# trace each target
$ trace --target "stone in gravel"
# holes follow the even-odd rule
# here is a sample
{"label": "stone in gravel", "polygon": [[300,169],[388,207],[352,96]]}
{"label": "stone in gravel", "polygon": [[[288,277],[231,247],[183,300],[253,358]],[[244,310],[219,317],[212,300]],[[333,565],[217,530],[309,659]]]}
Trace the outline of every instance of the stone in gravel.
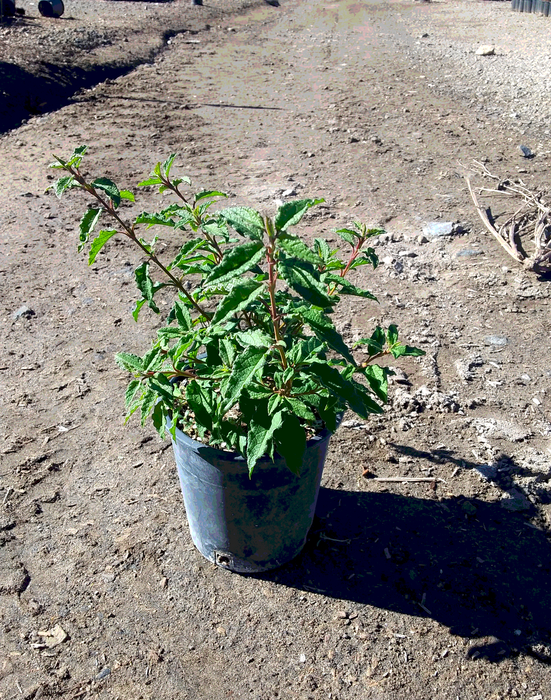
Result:
{"label": "stone in gravel", "polygon": [[519,145],[519,149],[524,158],[532,158],[534,154],[533,153],[530,148],[527,147],[523,145]]}
{"label": "stone in gravel", "polygon": [[433,237],[449,236],[453,234],[455,230],[455,226],[454,222],[429,222],[423,226],[423,233],[428,236]]}
{"label": "stone in gravel", "polygon": [[12,314],[12,318],[16,320],[23,318],[29,319],[36,315],[35,311],[29,308],[28,306],[24,305],[18,309]]}
{"label": "stone in gravel", "polygon": [[503,508],[510,511],[522,511],[529,510],[531,506],[530,502],[523,492],[519,489],[515,488],[506,492],[500,503]]}
{"label": "stone in gravel", "polygon": [[479,55],[484,56],[488,56],[495,55],[495,47],[492,45],[482,45],[476,50],[476,54]]}
{"label": "stone in gravel", "polygon": [[368,427],[368,424],[358,420],[351,419],[351,420],[344,421],[340,424],[343,428],[354,429],[358,430],[359,429],[364,429]]}
{"label": "stone in gravel", "polygon": [[13,563],[8,563],[0,565],[0,594],[13,594],[20,593],[25,590],[29,580],[29,577],[27,572],[21,564]]}
{"label": "stone in gravel", "polygon": [[484,340],[487,345],[501,346],[505,346],[509,344],[509,339],[504,336],[499,336],[491,335],[485,337]]}
{"label": "stone in gravel", "polygon": [[455,255],[456,258],[466,258],[478,256],[483,254],[483,251],[478,250],[474,249],[465,249],[458,251]]}
{"label": "stone in gravel", "polygon": [[68,640],[69,636],[61,626],[58,624],[52,628],[46,631],[39,631],[37,635],[41,637],[48,648],[52,648],[57,646]]}
{"label": "stone in gravel", "polygon": [[496,465],[477,465],[475,468],[478,473],[486,480],[493,481],[496,477],[498,471]]}
{"label": "stone in gravel", "polygon": [[109,676],[111,674],[111,670],[109,667],[105,667],[95,676],[95,680],[102,680]]}

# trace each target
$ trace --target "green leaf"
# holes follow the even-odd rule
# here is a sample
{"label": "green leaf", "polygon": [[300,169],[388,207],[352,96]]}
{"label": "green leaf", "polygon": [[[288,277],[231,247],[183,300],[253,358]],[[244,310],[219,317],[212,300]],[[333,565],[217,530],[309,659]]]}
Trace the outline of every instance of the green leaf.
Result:
{"label": "green leaf", "polygon": [[134,379],[129,382],[127,389],[125,393],[125,407],[128,409],[133,404],[134,398],[138,390],[141,386],[141,382],[140,379]]}
{"label": "green leaf", "polygon": [[210,275],[206,278],[205,283],[207,286],[213,283],[222,284],[242,275],[251,270],[261,260],[265,253],[264,245],[260,242],[247,242],[229,250],[223,257],[221,261],[213,270]]}
{"label": "green leaf", "polygon": [[383,368],[377,365],[368,365],[363,371],[363,372],[372,390],[380,400],[386,403],[388,392],[388,376],[391,371],[387,368]]}
{"label": "green leaf", "polygon": [[101,230],[97,237],[93,240],[91,245],[89,254],[88,265],[92,265],[95,260],[97,255],[110,238],[117,234],[117,230]]}
{"label": "green leaf", "polygon": [[313,309],[308,309],[303,312],[303,317],[318,339],[326,343],[329,347],[337,352],[353,364],[356,364],[354,358],[342,337],[338,332],[329,318],[319,310]]}
{"label": "green leaf", "polygon": [[365,419],[372,413],[381,413],[382,409],[367,393],[366,389],[356,382],[352,380],[346,380],[336,368],[323,364],[314,365],[315,375],[318,380],[331,394],[341,402],[345,402],[356,414]]}
{"label": "green leaf", "polygon": [[329,285],[337,285],[339,293],[347,295],[352,295],[370,299],[376,301],[378,301],[376,297],[369,291],[358,287],[341,276],[330,273],[324,273],[323,278],[323,282]]}
{"label": "green leaf", "polygon": [[175,158],[176,158],[176,154],[172,153],[162,164],[162,171],[165,175],[167,179],[168,178]]}
{"label": "green leaf", "polygon": [[298,224],[308,209],[325,201],[324,199],[306,199],[304,200],[298,200],[286,203],[281,206],[278,211],[274,222],[277,230],[284,231],[289,227]]}
{"label": "green leaf", "polygon": [[262,282],[258,282],[254,280],[246,280],[243,284],[234,286],[220,303],[212,319],[213,324],[221,323],[240,311],[253,301],[263,291],[264,285]]}
{"label": "green leaf", "polygon": [[219,197],[227,197],[228,195],[222,192],[218,191],[201,191],[195,195],[195,202],[199,201],[206,198]]}
{"label": "green leaf", "polygon": [[149,380],[149,385],[158,395],[162,400],[166,402],[169,407],[172,407],[173,403],[174,386],[170,381],[163,373],[160,372]]}
{"label": "green leaf", "polygon": [[284,415],[282,427],[275,432],[275,439],[277,451],[284,459],[288,468],[299,477],[306,446],[306,437],[304,428],[300,424],[298,419],[293,413],[288,413]]}
{"label": "green leaf", "polygon": [[289,407],[294,414],[303,419],[310,422],[314,422],[316,418],[314,414],[308,406],[301,400],[297,398],[293,397],[285,397],[285,402]]}
{"label": "green leaf", "polygon": [[195,380],[191,380],[186,387],[186,400],[194,414],[197,426],[200,430],[200,434],[204,434],[205,429],[212,430],[214,409],[214,401],[211,391],[201,383]]}
{"label": "green leaf", "polygon": [[137,216],[135,220],[135,224],[146,224],[150,227],[154,225],[162,225],[167,226],[174,227],[174,222],[169,218],[159,213],[154,213],[142,212]]}
{"label": "green leaf", "polygon": [[265,362],[267,358],[265,349],[250,346],[237,356],[233,364],[232,371],[225,388],[224,404],[225,410],[229,410],[239,398],[243,389],[249,385],[255,378],[260,379]]}
{"label": "green leaf", "polygon": [[155,175],[151,175],[150,177],[145,180],[144,180],[137,184],[141,187],[159,185],[157,184],[162,184],[162,181],[160,177]]}
{"label": "green leaf", "polygon": [[271,336],[259,329],[249,329],[249,330],[237,333],[235,336],[235,340],[243,347],[252,346],[259,348],[268,348],[273,344],[274,340]]}
{"label": "green leaf", "polygon": [[320,356],[325,351],[325,343],[316,338],[312,337],[306,339],[295,341],[287,353],[287,359],[290,364],[297,365],[307,363],[311,360]]}
{"label": "green leaf", "polygon": [[113,181],[105,177],[101,177],[94,180],[91,184],[94,188],[104,191],[112,201],[114,207],[116,208],[120,205],[121,197],[119,190],[117,186]]}
{"label": "green leaf", "polygon": [[[281,427],[283,421],[281,412],[276,413],[273,417],[268,415],[263,403],[253,415],[249,425],[249,429],[247,439],[247,463],[249,475],[251,475],[258,460],[265,455],[269,453],[269,448],[273,438],[274,432]],[[261,407],[265,409],[262,412]]]}
{"label": "green leaf", "polygon": [[141,374],[143,371],[143,364],[142,359],[138,356],[130,353],[120,352],[115,355],[115,359],[118,365],[127,371],[131,373],[136,373]]}
{"label": "green leaf", "polygon": [[[323,239],[319,238],[314,238],[314,247],[316,252],[318,256],[323,262],[327,262],[331,256],[331,250],[327,242]],[[319,259],[317,262],[319,263]]]}
{"label": "green leaf", "polygon": [[231,368],[234,362],[237,353],[234,344],[229,340],[225,338],[221,338],[219,345],[219,350],[222,361],[226,367]]}
{"label": "green leaf", "polygon": [[55,193],[58,198],[61,198],[66,189],[71,188],[75,182],[74,177],[72,176],[66,176],[57,180],[53,187]]}
{"label": "green leaf", "polygon": [[409,356],[416,357],[423,356],[427,353],[424,350],[410,346],[398,343],[389,349],[394,358],[398,358],[402,356]]}
{"label": "green leaf", "polygon": [[143,262],[135,271],[135,278],[137,286],[142,295],[143,298],[148,305],[155,313],[159,313],[159,310],[153,300],[154,294],[166,285],[162,283],[153,283],[149,275],[149,263]]}
{"label": "green leaf", "polygon": [[381,327],[377,327],[370,338],[363,338],[354,343],[354,347],[362,345],[367,345],[368,353],[371,356],[385,352],[386,342],[386,336],[384,331]]}
{"label": "green leaf", "polygon": [[278,245],[286,251],[291,257],[310,263],[314,265],[318,265],[320,261],[319,256],[306,245],[299,237],[287,233],[283,233],[277,237]]}
{"label": "green leaf", "polygon": [[146,421],[158,400],[158,395],[153,389],[149,388],[146,391],[142,399],[141,404],[141,421],[142,427]]}
{"label": "green leaf", "polygon": [[319,275],[313,266],[305,261],[287,258],[279,261],[278,268],[282,277],[292,289],[308,302],[313,305],[322,308],[330,307],[336,300],[328,295],[325,286],[319,281]]}
{"label": "green leaf", "polygon": [[174,315],[179,327],[187,330],[191,330],[193,326],[193,323],[188,309],[185,303],[179,300],[180,301],[175,302],[173,309]]}
{"label": "green leaf", "polygon": [[240,234],[255,240],[262,240],[264,232],[264,222],[261,215],[254,209],[247,207],[235,207],[227,208],[217,213]]}
{"label": "green leaf", "polygon": [[88,241],[91,234],[101,215],[102,210],[97,208],[91,208],[86,211],[81,220],[79,226],[79,240],[78,251],[81,252]]}
{"label": "green leaf", "polygon": [[89,148],[85,145],[75,148],[68,162],[66,163],[67,167],[73,167],[78,168],[80,165],[83,157]]}
{"label": "green leaf", "polygon": [[389,346],[395,345],[398,341],[399,334],[398,333],[398,329],[395,324],[391,324],[388,329],[387,334],[387,339]]}
{"label": "green leaf", "polygon": [[131,191],[124,189],[119,192],[121,199],[123,199],[128,200],[133,202],[135,201],[135,197],[133,193]]}
{"label": "green leaf", "polygon": [[345,241],[354,247],[356,245],[358,236],[357,232],[353,230],[344,228],[346,229],[340,229],[335,232]]}

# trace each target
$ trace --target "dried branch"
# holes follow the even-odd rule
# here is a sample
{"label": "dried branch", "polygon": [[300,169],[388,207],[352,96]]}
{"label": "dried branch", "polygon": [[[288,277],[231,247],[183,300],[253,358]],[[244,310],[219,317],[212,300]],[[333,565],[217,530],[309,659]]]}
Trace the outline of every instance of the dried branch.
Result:
{"label": "dried branch", "polygon": [[[531,191],[521,179],[515,182],[508,179],[503,179],[494,174],[481,162],[474,161],[475,168],[471,169],[465,177],[469,191],[475,207],[485,227],[514,260],[528,269],[541,274],[551,272],[551,208],[543,201],[544,193]],[[497,225],[490,208],[481,206],[478,198],[483,195],[500,196],[521,201],[513,213],[501,225]],[[480,187],[474,188],[471,179],[473,173],[483,178],[498,182],[495,188]]]}

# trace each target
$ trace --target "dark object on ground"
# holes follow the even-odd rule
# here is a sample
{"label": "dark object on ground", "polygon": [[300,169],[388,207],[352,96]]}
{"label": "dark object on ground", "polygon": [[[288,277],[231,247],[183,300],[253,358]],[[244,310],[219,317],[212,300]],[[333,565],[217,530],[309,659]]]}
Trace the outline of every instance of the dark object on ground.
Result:
{"label": "dark object on ground", "polygon": [[54,17],[59,18],[64,12],[64,5],[62,0],[41,0],[38,5],[38,8],[41,15],[45,17]]}
{"label": "dark object on ground", "polygon": [[11,0],[0,0],[0,17],[13,17],[16,11],[14,2]]}

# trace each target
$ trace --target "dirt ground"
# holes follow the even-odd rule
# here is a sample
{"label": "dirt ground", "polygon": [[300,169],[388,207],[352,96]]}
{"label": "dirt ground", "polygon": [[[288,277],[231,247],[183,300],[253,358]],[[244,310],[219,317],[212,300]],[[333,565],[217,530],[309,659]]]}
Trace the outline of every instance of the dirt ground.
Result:
{"label": "dirt ground", "polygon": [[[444,2],[282,0],[281,6],[213,0],[199,8],[180,1],[164,4],[68,0],[61,20],[40,18],[30,2],[24,18],[0,24],[0,287],[0,699],[35,700],[46,697],[140,700],[247,698],[274,699],[550,700],[551,696],[551,529],[549,282],[518,266],[482,227],[469,196],[461,168],[476,159],[501,176],[520,177],[532,188],[550,189],[549,19],[511,12],[508,3],[459,0]],[[384,224],[388,233],[377,246],[382,265],[365,280],[381,302],[350,301],[337,325],[351,340],[369,334],[376,322],[399,324],[403,338],[426,349],[426,357],[402,363],[384,416],[365,422],[349,416],[332,440],[315,524],[303,554],[279,571],[253,577],[234,575],[205,562],[191,544],[170,446],[133,421],[123,427],[125,375],[112,361],[115,351],[144,352],[159,319],[143,312],[138,324],[132,321],[134,252],[115,243],[91,270],[76,249],[78,221],[85,205],[76,192],[60,202],[49,191],[51,154],[67,155],[79,144],[90,145],[89,171],[132,187],[171,151],[197,187],[220,188],[237,201],[273,212],[278,199],[322,196],[327,201],[306,220],[307,234],[336,240],[334,229],[357,220]],[[451,223],[449,235],[436,235],[435,223]],[[477,55],[480,45],[494,45],[494,55]],[[143,208],[158,203],[155,195],[145,194]],[[530,147],[534,157],[525,158],[518,146]]]}

